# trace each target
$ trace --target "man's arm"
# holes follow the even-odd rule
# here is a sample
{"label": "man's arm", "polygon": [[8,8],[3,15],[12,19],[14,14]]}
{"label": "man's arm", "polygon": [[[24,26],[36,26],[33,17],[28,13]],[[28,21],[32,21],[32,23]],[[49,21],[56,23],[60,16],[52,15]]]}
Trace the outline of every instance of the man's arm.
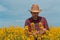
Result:
{"label": "man's arm", "polygon": [[28,19],[25,21],[25,26],[28,26],[28,30],[31,31],[30,22]]}
{"label": "man's arm", "polygon": [[25,21],[25,26],[29,25],[30,23],[28,19]]}
{"label": "man's arm", "polygon": [[44,25],[44,26],[48,31],[49,29],[48,24],[46,19],[43,17],[42,20],[41,20]]}

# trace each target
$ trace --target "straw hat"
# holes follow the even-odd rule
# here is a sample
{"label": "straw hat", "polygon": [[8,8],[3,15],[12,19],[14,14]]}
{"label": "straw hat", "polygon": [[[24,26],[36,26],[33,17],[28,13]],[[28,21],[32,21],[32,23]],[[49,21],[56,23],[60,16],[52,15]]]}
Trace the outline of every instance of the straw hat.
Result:
{"label": "straw hat", "polygon": [[31,8],[32,9],[28,11],[33,12],[41,12],[41,8],[40,10],[39,7],[37,4],[33,4]]}

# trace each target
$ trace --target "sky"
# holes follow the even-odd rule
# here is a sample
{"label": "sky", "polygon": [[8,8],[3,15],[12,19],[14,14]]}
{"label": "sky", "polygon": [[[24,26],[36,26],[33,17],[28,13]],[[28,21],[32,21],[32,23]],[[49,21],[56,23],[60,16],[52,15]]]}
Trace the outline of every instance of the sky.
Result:
{"label": "sky", "polygon": [[39,15],[40,16],[45,17],[47,21],[49,26],[51,25],[56,26],[60,26],[60,17],[59,19],[60,15],[60,0],[0,0],[0,27],[5,26],[9,27],[11,25],[18,26],[16,25],[23,27],[24,27],[25,21],[27,18],[31,17],[31,15],[29,11],[27,10],[30,10],[33,3],[34,4],[38,4],[40,8],[42,11]]}

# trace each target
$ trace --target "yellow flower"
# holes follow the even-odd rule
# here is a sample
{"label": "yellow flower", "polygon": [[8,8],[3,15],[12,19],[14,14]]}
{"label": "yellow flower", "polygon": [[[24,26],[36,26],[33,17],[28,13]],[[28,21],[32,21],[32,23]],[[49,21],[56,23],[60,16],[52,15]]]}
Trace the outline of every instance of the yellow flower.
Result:
{"label": "yellow flower", "polygon": [[39,22],[39,27],[43,26],[42,22]]}
{"label": "yellow flower", "polygon": [[46,30],[46,34],[49,34],[49,32],[50,31]]}
{"label": "yellow flower", "polygon": [[28,30],[28,26],[29,25],[25,26],[24,30],[25,29]]}
{"label": "yellow flower", "polygon": [[32,32],[28,32],[28,35],[32,35]]}
{"label": "yellow flower", "polygon": [[41,37],[37,37],[37,40],[41,40]]}
{"label": "yellow flower", "polygon": [[45,34],[44,33],[43,38],[46,38],[48,36]]}
{"label": "yellow flower", "polygon": [[30,40],[34,40],[34,36],[33,35],[29,35]]}
{"label": "yellow flower", "polygon": [[44,26],[41,26],[40,29],[44,29]]}
{"label": "yellow flower", "polygon": [[30,24],[32,28],[33,27],[36,25],[33,23]]}
{"label": "yellow flower", "polygon": [[44,27],[42,23],[43,22],[39,22],[39,27],[40,29],[44,29]]}
{"label": "yellow flower", "polygon": [[30,40],[29,36],[27,39],[28,40]]}
{"label": "yellow flower", "polygon": [[[20,26],[13,27],[15,26],[10,26],[6,28],[2,28],[4,27],[0,28],[0,40],[4,40],[2,39],[7,40],[12,40],[10,39],[15,40],[15,39],[22,40],[20,39],[25,40],[34,40],[34,36],[35,38],[36,36],[37,40],[41,40],[41,38],[46,38],[44,40],[50,39],[51,40],[55,40],[55,39],[59,40],[60,38],[59,39],[60,35],[60,26],[58,27],[51,26],[49,29],[50,30],[45,30],[44,27],[43,28],[42,23],[38,23],[40,24],[40,28],[43,29],[47,32],[44,33],[46,34],[40,34],[40,31],[42,33],[43,30],[41,30],[37,32],[37,30],[33,29],[30,33],[28,30],[28,26],[25,26],[25,28],[21,28]],[[31,24],[32,28],[36,26],[33,26],[36,24],[33,23]],[[23,30],[26,29],[25,31]],[[35,35],[33,35],[34,33]],[[25,32],[25,33],[24,34],[24,32]],[[37,34],[35,34],[35,33],[36,33]],[[38,33],[39,33],[39,34],[38,35]],[[25,36],[25,34],[26,34],[26,35]],[[27,37],[27,35],[28,35],[28,36]]]}
{"label": "yellow flower", "polygon": [[31,30],[35,30],[35,25],[36,24],[32,23],[29,25],[31,26]]}

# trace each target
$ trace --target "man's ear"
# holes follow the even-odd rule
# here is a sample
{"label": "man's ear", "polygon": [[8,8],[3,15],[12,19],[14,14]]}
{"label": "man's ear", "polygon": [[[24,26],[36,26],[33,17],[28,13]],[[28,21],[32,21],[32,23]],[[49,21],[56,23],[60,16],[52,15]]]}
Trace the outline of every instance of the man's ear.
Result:
{"label": "man's ear", "polygon": [[31,12],[30,12],[31,14],[33,13]]}

